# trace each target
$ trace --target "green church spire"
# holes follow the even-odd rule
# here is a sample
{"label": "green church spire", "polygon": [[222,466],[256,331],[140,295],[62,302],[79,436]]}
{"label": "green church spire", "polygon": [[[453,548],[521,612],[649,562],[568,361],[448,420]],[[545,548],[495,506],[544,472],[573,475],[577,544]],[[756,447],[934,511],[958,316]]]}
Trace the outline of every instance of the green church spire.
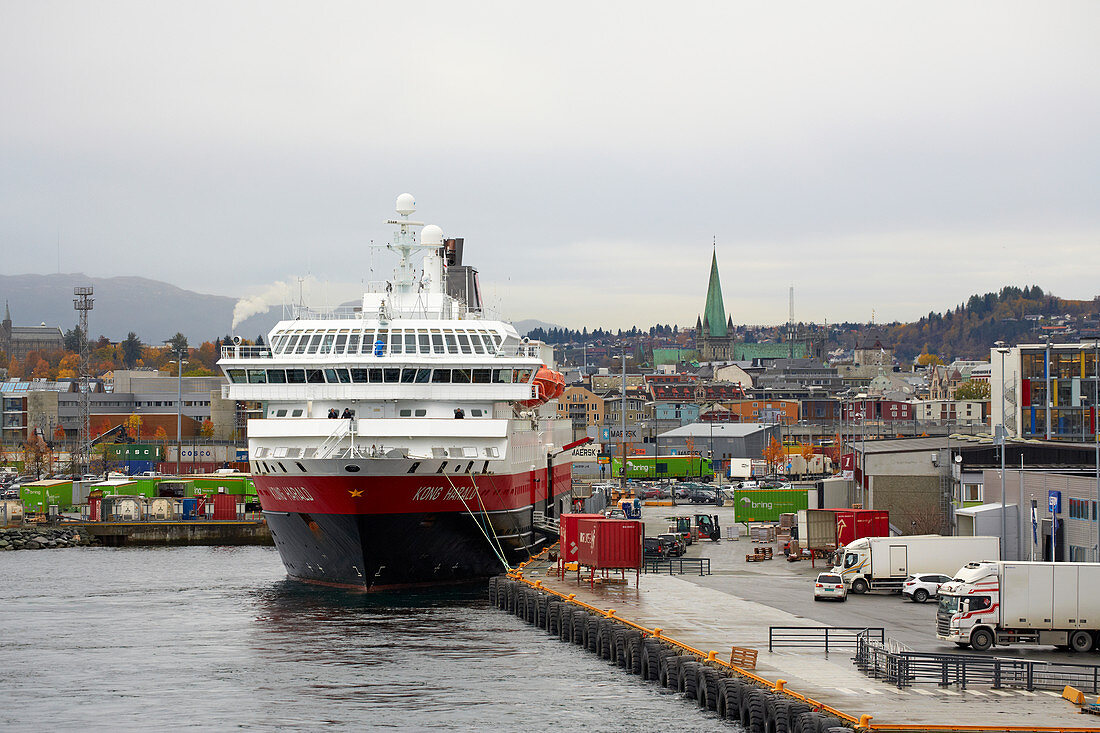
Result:
{"label": "green church spire", "polygon": [[714,338],[724,338],[728,335],[727,326],[727,320],[724,308],[715,250],[712,254],[712,261],[704,314],[704,321],[707,325],[707,336]]}

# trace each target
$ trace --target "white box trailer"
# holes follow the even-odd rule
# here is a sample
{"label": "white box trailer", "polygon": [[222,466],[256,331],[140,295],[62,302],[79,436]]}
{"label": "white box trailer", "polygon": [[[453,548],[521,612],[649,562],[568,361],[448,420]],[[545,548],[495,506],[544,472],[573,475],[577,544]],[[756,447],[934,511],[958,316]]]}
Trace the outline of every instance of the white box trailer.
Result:
{"label": "white box trailer", "polygon": [[951,576],[962,566],[970,562],[994,560],[1000,557],[999,537],[985,537],[925,535],[886,537],[868,537],[857,539],[838,551],[839,564],[832,571],[841,575],[854,593],[863,593],[873,589],[900,592],[906,577],[918,573],[933,573]]}
{"label": "white box trailer", "polygon": [[937,638],[984,651],[996,644],[1030,643],[1045,644],[1086,652],[1095,647],[1100,626],[1100,563],[1055,563],[1008,561],[971,563],[959,570],[954,580],[940,587],[940,603],[937,614]]}

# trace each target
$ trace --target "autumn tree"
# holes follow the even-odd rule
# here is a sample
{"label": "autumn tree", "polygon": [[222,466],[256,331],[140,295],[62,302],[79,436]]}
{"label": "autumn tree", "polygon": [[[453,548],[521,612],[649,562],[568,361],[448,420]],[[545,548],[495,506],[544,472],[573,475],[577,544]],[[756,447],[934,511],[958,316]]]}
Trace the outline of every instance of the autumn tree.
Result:
{"label": "autumn tree", "polygon": [[67,354],[60,359],[58,366],[57,377],[60,379],[71,378],[77,378],[80,364],[80,357],[76,354]]}
{"label": "autumn tree", "polygon": [[990,398],[991,390],[989,382],[972,380],[969,380],[958,385],[955,391],[955,399],[960,400],[986,400]]}
{"label": "autumn tree", "polygon": [[210,419],[204,419],[200,426],[199,433],[201,437],[209,439],[213,437],[214,433],[214,425]]}
{"label": "autumn tree", "polygon": [[55,439],[60,441],[65,439],[66,435],[64,427],[59,423],[56,427],[54,431],[53,436]]}
{"label": "autumn tree", "polygon": [[168,434],[163,426],[158,426],[153,436],[156,440],[165,441],[168,439]]}
{"label": "autumn tree", "polygon": [[769,473],[778,472],[778,467],[783,459],[784,452],[783,447],[774,436],[763,450],[763,457],[769,468]]}
{"label": "autumn tree", "polygon": [[49,473],[53,460],[53,455],[52,451],[38,432],[34,432],[23,444],[23,457],[25,470],[32,471],[39,480],[44,473]]}
{"label": "autumn tree", "polygon": [[943,365],[943,361],[939,356],[925,352],[918,356],[917,363],[920,366],[925,367],[930,365],[937,366]]}
{"label": "autumn tree", "polygon": [[49,363],[46,359],[39,358],[29,376],[32,378],[38,378],[45,379],[50,377],[51,369]]}
{"label": "autumn tree", "polygon": [[141,415],[136,413],[130,415],[127,419],[125,425],[130,436],[135,438],[139,437],[143,423],[143,419]]}

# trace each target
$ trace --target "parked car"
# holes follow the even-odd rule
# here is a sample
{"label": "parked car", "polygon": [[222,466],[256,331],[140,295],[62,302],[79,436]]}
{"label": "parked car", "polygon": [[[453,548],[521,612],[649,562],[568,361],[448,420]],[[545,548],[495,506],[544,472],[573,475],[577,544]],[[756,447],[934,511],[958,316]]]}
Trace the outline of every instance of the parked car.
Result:
{"label": "parked car", "polygon": [[923,603],[932,597],[938,597],[940,585],[953,579],[949,576],[938,574],[918,574],[909,577],[905,580],[902,590],[903,595],[915,602]]}
{"label": "parked car", "polygon": [[643,556],[650,559],[666,559],[668,556],[668,545],[657,537],[645,537],[643,540]]}
{"label": "parked car", "polygon": [[682,538],[674,533],[665,533],[657,535],[657,537],[669,543],[670,548],[669,555],[678,557],[683,556],[686,551],[686,544]]}
{"label": "parked car", "polygon": [[845,601],[847,593],[845,585],[842,578],[839,574],[831,573],[822,573],[817,576],[814,589],[814,600],[819,601],[825,598],[841,601]]}

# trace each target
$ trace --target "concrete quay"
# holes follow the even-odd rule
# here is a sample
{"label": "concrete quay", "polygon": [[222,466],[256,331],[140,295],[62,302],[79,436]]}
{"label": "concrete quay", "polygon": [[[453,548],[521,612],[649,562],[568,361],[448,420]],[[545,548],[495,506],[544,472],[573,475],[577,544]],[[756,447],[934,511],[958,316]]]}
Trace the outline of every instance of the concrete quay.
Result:
{"label": "concrete quay", "polygon": [[98,539],[103,546],[115,546],[260,545],[274,545],[270,530],[265,521],[144,521],[140,522],[96,522],[79,525],[82,532],[86,532]]}
{"label": "concrete quay", "polygon": [[[586,577],[578,582],[575,573],[559,580],[550,563],[540,558],[521,569],[524,580],[585,603],[650,630],[661,629],[660,635],[728,661],[732,645],[759,650],[754,674],[772,684],[784,679],[786,688],[841,712],[855,721],[864,718],[868,730],[884,731],[947,730],[996,731],[1021,730],[1052,731],[1100,731],[1100,719],[1082,714],[1057,691],[1000,689],[970,685],[965,689],[922,684],[902,689],[864,675],[853,664],[850,651],[826,655],[818,649],[768,649],[769,626],[884,626],[888,637],[933,637],[934,604],[908,604],[896,596],[862,596],[837,604],[813,603],[811,579],[821,568],[811,569],[808,562],[786,563],[779,552],[770,562],[744,563],[744,557],[755,546],[744,537],[737,541],[695,543],[688,554],[711,557],[714,576],[642,575],[638,586],[629,573],[626,582],[599,583],[591,590]],[[715,512],[713,507],[654,507],[646,510],[647,535],[664,529],[664,515]],[[783,600],[786,594],[796,593],[809,604]],[[897,635],[890,617],[899,620]],[[1100,661],[1092,657],[1080,661]]]}

